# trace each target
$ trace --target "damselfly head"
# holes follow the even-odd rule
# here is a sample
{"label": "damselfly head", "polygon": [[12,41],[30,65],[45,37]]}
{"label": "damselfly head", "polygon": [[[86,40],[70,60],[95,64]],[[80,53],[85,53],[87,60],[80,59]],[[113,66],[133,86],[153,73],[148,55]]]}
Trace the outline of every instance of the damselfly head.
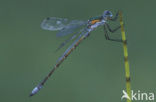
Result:
{"label": "damselfly head", "polygon": [[102,16],[103,16],[103,18],[107,20],[108,19],[112,18],[113,15],[111,11],[105,10]]}

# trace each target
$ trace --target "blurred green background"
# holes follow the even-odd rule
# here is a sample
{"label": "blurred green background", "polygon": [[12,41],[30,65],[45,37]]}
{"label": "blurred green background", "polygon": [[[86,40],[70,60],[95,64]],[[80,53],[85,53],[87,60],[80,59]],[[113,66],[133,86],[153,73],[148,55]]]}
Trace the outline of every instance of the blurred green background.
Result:
{"label": "blurred green background", "polygon": [[[126,34],[128,40],[129,62],[130,60],[131,79],[132,89],[136,91],[139,90],[142,92],[155,92],[156,87],[155,74],[156,69],[155,64],[156,53],[155,40],[156,36],[155,31],[155,22],[156,16],[155,9],[155,1],[149,0],[75,0],[5,0],[1,0],[0,7],[0,102],[121,102],[122,90],[125,89],[125,79],[124,64],[122,44],[105,40],[103,29],[102,26],[92,32],[90,36],[80,44],[80,45],[64,62],[60,67],[48,81],[43,89],[35,96],[30,98],[28,96],[32,90],[47,74],[55,64],[57,59],[72,42],[59,51],[55,52],[60,43],[70,36],[59,38],[56,37],[56,32],[47,31],[40,29],[40,24],[45,17],[63,17],[73,19],[86,20],[91,17],[97,16],[102,14],[104,10],[111,10],[115,14],[117,10],[122,10],[123,12]],[[111,34],[111,37],[120,38],[121,36],[120,30],[114,34]],[[117,22],[110,22],[110,24],[113,28],[119,24],[118,20]]]}

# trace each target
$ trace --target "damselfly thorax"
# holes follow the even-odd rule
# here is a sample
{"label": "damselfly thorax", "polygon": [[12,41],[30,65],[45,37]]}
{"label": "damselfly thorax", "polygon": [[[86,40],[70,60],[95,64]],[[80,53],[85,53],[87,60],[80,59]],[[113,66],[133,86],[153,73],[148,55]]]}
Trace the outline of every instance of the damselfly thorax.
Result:
{"label": "damselfly thorax", "polygon": [[107,22],[103,19],[94,19],[96,20],[92,20],[88,22],[89,24],[88,23],[88,28],[92,31],[93,30],[99,26],[104,25],[105,22]]}

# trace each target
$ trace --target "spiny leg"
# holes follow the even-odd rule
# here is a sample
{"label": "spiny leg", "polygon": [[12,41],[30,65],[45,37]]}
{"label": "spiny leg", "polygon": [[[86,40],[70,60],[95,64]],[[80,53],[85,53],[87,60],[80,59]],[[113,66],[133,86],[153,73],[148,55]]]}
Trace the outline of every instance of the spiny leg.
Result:
{"label": "spiny leg", "polygon": [[109,37],[106,27],[106,25],[104,25],[104,31],[106,40],[114,41],[118,42],[122,42],[122,40],[120,39],[113,39]]}
{"label": "spiny leg", "polygon": [[122,27],[120,26],[119,26],[114,29],[110,28],[110,27],[106,22],[105,24],[110,32],[114,33],[116,31]]}

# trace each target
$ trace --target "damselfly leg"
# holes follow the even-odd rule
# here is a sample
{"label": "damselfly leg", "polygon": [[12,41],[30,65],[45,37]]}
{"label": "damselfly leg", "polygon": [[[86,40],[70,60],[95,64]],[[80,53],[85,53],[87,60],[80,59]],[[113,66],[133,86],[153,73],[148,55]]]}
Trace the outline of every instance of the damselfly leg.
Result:
{"label": "damselfly leg", "polygon": [[[105,23],[104,25],[104,33],[105,33],[105,38],[106,38],[106,40],[110,40],[110,41],[122,42],[122,39],[114,39],[109,37],[107,29],[108,28],[109,31],[113,33],[116,31],[120,28],[120,26],[112,30],[109,26],[109,25]],[[106,27],[108,27],[106,28]]]}
{"label": "damselfly leg", "polygon": [[120,26],[119,26],[113,29],[106,23],[105,24],[110,32],[113,33],[120,29],[122,27]]}

